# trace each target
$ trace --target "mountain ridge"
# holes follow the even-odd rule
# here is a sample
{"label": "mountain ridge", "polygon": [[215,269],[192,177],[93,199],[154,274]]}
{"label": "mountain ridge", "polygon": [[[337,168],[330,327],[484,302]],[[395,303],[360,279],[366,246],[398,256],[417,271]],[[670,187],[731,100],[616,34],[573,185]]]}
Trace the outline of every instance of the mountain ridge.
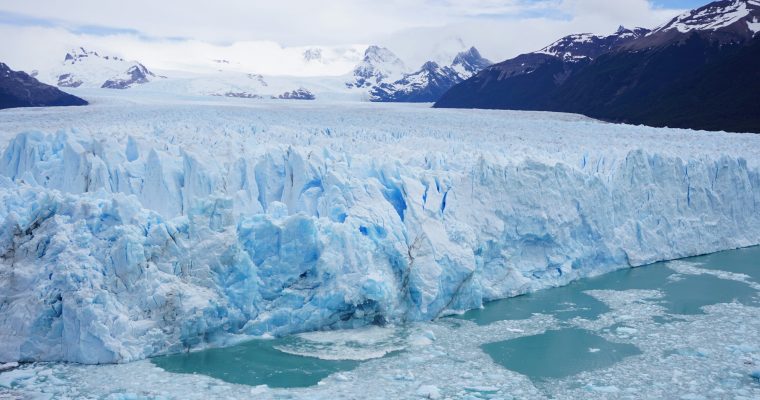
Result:
{"label": "mountain ridge", "polygon": [[760,65],[756,70],[760,37],[751,24],[760,18],[760,0],[720,0],[687,12],[648,32],[641,31],[628,39],[616,43],[593,58],[569,57],[544,51],[521,55],[494,65],[448,90],[434,106],[440,108],[486,108],[570,112],[615,122],[698,129],[760,132],[760,106],[754,97],[760,88]]}
{"label": "mountain ridge", "polygon": [[0,61],[0,109],[20,107],[63,106],[69,106],[88,105],[87,101],[78,97],[66,93],[53,86],[42,83],[35,78],[22,71],[15,71],[5,64]]}

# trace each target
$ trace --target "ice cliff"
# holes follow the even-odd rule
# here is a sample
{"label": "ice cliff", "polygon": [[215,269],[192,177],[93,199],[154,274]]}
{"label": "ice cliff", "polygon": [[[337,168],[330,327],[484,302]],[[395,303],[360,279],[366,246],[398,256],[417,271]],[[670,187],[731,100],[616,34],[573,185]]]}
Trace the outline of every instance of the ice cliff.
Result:
{"label": "ice cliff", "polygon": [[9,137],[0,163],[0,361],[60,360],[87,363],[125,362],[159,354],[224,343],[239,337],[432,319],[453,312],[480,307],[484,301],[512,296],[614,269],[760,243],[760,174],[757,163],[716,151],[687,158],[632,148],[619,157],[583,155],[578,163],[526,157],[500,157],[498,150],[479,152],[477,157],[451,157],[435,150],[383,147],[386,157],[301,140],[246,147],[233,157],[210,158],[189,146],[159,146],[145,136],[101,137],[91,133],[71,131],[54,134],[27,132]]}

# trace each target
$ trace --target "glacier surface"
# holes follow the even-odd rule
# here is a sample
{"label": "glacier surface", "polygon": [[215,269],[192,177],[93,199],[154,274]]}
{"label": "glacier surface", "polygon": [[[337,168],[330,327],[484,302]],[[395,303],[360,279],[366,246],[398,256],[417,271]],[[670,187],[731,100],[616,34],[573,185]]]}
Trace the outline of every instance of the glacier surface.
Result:
{"label": "glacier surface", "polygon": [[93,96],[93,106],[80,109],[3,110],[0,114],[0,280],[0,362],[28,361],[127,362],[155,355],[226,344],[250,337],[421,321],[482,306],[485,301],[513,296],[616,269],[760,243],[760,137],[749,135],[699,132],[607,124],[577,116],[547,113],[426,109],[419,106],[349,104],[247,103],[239,99],[164,100],[136,94]]}

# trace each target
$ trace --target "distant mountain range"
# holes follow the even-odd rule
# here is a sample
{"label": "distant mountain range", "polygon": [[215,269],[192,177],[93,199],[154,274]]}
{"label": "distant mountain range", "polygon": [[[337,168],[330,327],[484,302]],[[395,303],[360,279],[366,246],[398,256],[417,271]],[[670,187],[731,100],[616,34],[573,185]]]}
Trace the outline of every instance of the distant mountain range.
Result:
{"label": "distant mountain range", "polygon": [[431,61],[426,62],[420,69],[412,73],[408,74],[393,82],[381,82],[370,90],[370,100],[378,102],[435,102],[448,90],[455,85],[469,78],[491,64],[489,60],[483,58],[474,46],[468,50],[457,54],[450,66],[441,66],[435,62]]}
{"label": "distant mountain range", "polygon": [[454,86],[435,103],[436,108],[482,108],[553,111],[579,113],[596,118],[618,122],[699,129],[760,132],[760,33],[760,0],[720,0],[683,14],[654,30],[621,28],[614,35],[600,36],[585,34],[568,36],[537,52],[525,54],[489,67],[469,79]]}
{"label": "distant mountain range", "polygon": [[95,87],[113,89],[127,89],[136,85],[144,84],[156,79],[162,78],[152,72],[142,64],[136,61],[127,61],[117,56],[102,55],[95,51],[89,51],[82,47],[67,52],[60,66],[54,70],[52,80],[57,82],[58,87]]}
{"label": "distant mountain range", "polygon": [[303,63],[310,66],[342,62],[355,58],[359,60],[350,73],[342,76],[316,76],[312,77],[282,76],[265,76],[245,70],[243,61],[232,58],[215,58],[209,59],[204,71],[168,71],[166,76],[159,75],[142,63],[79,46],[68,51],[59,63],[43,69],[37,77],[42,81],[62,88],[79,89],[134,89],[139,88],[156,93],[184,95],[199,95],[253,99],[312,100],[322,97],[336,99],[387,102],[435,102],[445,91],[491,64],[473,47],[468,49],[459,38],[447,38],[431,45],[433,58],[416,71],[409,69],[403,61],[389,49],[375,45],[368,46],[361,54],[356,48],[336,49],[318,47],[306,48],[301,54]]}
{"label": "distant mountain range", "polygon": [[57,88],[40,82],[24,72],[11,70],[6,64],[0,62],[0,109],[19,107],[64,106],[75,106],[89,104],[85,100],[63,92]]}
{"label": "distant mountain range", "polygon": [[454,85],[463,81],[491,64],[487,59],[483,58],[475,47],[459,53],[454,56],[449,65],[441,65],[434,61],[427,61],[418,70],[409,72],[402,60],[387,48],[376,46],[369,46],[363,59],[353,70],[351,80],[345,84],[347,88],[365,90],[369,93],[368,100],[375,102],[435,102],[444,93]]}

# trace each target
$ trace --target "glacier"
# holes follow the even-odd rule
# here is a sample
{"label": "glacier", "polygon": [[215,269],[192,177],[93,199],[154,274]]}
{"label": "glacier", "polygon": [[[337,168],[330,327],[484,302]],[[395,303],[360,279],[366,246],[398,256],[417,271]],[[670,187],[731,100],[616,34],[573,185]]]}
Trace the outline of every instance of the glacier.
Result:
{"label": "glacier", "polygon": [[0,113],[0,224],[0,362],[65,361],[91,364],[128,362],[157,355],[232,343],[247,338],[428,320],[482,306],[484,302],[569,283],[583,277],[664,260],[760,244],[760,138],[752,135],[700,132],[607,124],[578,116],[546,113],[428,109],[422,106],[336,103],[246,102],[240,99],[163,100],[146,93],[96,96],[92,106],[78,110],[5,110]]}

